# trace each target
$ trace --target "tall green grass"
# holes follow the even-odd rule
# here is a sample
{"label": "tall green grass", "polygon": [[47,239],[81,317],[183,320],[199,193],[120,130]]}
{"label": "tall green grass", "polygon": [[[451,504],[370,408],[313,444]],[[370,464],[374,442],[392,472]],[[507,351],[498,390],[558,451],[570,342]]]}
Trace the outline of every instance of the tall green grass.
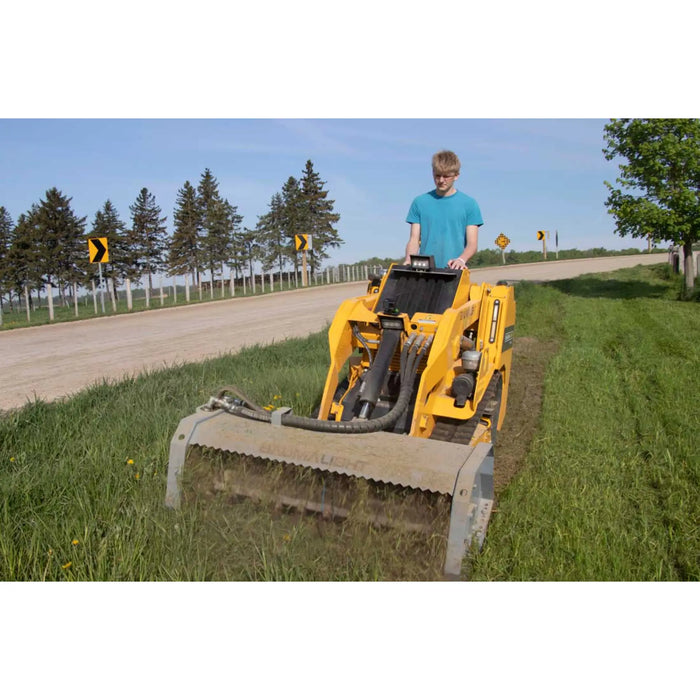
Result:
{"label": "tall green grass", "polygon": [[381,532],[357,523],[337,525],[244,503],[232,509],[216,504],[189,505],[178,512],[164,508],[169,442],[181,418],[193,412],[221,385],[233,383],[260,404],[291,405],[296,413],[309,415],[319,402],[328,364],[326,333],[265,347],[251,347],[235,355],[149,374],[113,385],[99,384],[62,403],[34,402],[0,419],[0,580],[193,580],[331,580],[424,579],[439,576],[439,561],[433,553],[440,543],[412,535]]}
{"label": "tall green grass", "polygon": [[698,426],[700,316],[696,304],[673,301],[677,294],[673,281],[667,280],[663,267],[620,271],[609,275],[587,276],[526,290],[533,308],[543,308],[540,321],[529,319],[530,331],[544,338],[551,334],[553,325],[547,316],[555,312],[561,350],[547,370],[540,431],[528,456],[526,468],[504,493],[488,533],[487,544],[474,566],[475,579],[545,580],[697,580],[700,576],[700,448]]}
{"label": "tall green grass", "polygon": [[[236,355],[152,373],[115,384],[99,384],[64,402],[36,402],[0,417],[0,580],[55,580],[430,580],[440,578],[440,540],[348,523],[340,525],[244,503],[232,508],[217,504],[191,504],[176,512],[163,507],[169,442],[180,419],[191,412],[222,384],[235,384],[260,404],[291,405],[297,414],[310,414],[320,398],[328,362],[325,332],[304,339],[244,350]],[[561,350],[547,373],[542,420],[524,469],[502,494],[482,552],[471,565],[471,577],[486,580],[698,580],[700,482],[696,430],[699,319],[696,304],[676,302],[675,280],[664,279],[660,269],[639,269],[545,285],[518,285],[517,333],[559,343]]]}

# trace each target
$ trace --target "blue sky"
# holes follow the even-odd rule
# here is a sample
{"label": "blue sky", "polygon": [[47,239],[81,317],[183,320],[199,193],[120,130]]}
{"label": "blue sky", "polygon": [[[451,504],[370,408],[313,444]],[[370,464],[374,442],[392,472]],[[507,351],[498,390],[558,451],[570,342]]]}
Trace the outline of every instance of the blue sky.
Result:
{"label": "blue sky", "polygon": [[331,263],[351,263],[367,257],[401,257],[409,231],[405,219],[412,198],[432,188],[430,156],[444,147],[455,151],[463,162],[458,188],[477,198],[485,222],[480,232],[480,248],[494,248],[494,239],[502,232],[510,238],[513,250],[538,249],[537,229],[558,230],[560,247],[643,247],[642,241],[616,236],[613,219],[606,213],[604,181],[616,178],[616,167],[602,157],[604,119],[263,119],[0,119],[0,205],[6,206],[14,220],[54,186],[72,198],[73,210],[90,224],[106,199],[112,200],[125,224],[130,222],[129,208],[143,186],[155,195],[170,231],[177,192],[187,179],[195,186],[207,166],[219,181],[220,191],[244,216],[244,226],[252,227],[289,176],[300,177],[307,159],[311,159],[340,215],[338,230],[345,244],[332,252]]}

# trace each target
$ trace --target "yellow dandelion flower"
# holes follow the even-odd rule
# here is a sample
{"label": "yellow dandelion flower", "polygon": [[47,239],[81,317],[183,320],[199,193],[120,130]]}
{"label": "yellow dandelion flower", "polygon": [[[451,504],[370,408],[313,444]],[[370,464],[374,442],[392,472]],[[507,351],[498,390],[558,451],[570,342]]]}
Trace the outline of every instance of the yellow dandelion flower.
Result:
{"label": "yellow dandelion flower", "polygon": [[72,566],[72,561],[70,561],[63,565],[62,564],[62,569],[67,569]]}
{"label": "yellow dandelion flower", "polygon": [[273,400],[278,400],[282,398],[282,396],[280,395],[274,395]]}
{"label": "yellow dandelion flower", "polygon": [[127,462],[128,465],[132,465],[134,464],[134,460],[132,459],[128,459]]}
{"label": "yellow dandelion flower", "polygon": [[137,473],[135,473],[135,476],[134,474],[136,480],[139,480],[140,479],[140,475],[137,471]]}
{"label": "yellow dandelion flower", "polygon": [[9,459],[10,462],[15,462],[15,457],[10,457],[10,461]]}
{"label": "yellow dandelion flower", "polygon": [[72,545],[74,545],[74,546],[79,544],[79,540],[77,539],[73,539],[72,541]]}
{"label": "yellow dandelion flower", "polygon": [[284,534],[282,539],[286,542],[292,541],[291,540],[291,536],[288,534]]}

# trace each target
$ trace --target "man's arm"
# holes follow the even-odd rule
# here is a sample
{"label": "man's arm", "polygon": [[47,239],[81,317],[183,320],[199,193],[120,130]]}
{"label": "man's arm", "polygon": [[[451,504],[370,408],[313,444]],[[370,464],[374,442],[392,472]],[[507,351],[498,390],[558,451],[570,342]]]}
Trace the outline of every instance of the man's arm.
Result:
{"label": "man's arm", "polygon": [[410,233],[408,242],[406,246],[404,264],[410,264],[410,255],[418,255],[420,248],[420,223],[410,223]]}
{"label": "man's arm", "polygon": [[466,227],[466,246],[461,254],[456,258],[448,261],[448,267],[454,269],[462,269],[467,267],[467,264],[470,258],[476,253],[478,245],[478,225],[470,225]]}

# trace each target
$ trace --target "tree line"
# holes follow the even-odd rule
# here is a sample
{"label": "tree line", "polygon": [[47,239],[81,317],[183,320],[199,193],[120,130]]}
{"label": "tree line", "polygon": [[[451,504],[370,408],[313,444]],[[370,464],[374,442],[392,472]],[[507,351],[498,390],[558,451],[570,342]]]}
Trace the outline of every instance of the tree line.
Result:
{"label": "tree line", "polygon": [[88,261],[87,237],[108,238],[109,262],[103,263],[103,274],[111,282],[113,295],[126,280],[137,283],[146,276],[150,290],[154,274],[187,275],[196,285],[207,272],[212,280],[227,267],[237,276],[253,275],[254,265],[259,262],[264,272],[298,269],[301,260],[293,242],[297,234],[312,234],[313,248],[306,253],[312,275],[329,256],[328,250],[344,243],[335,227],[341,216],[334,212],[334,204],[311,160],[307,160],[300,178],[289,177],[278,192],[272,196],[266,212],[258,217],[254,228],[245,227],[237,207],[220,194],[218,181],[207,167],[195,188],[188,180],[178,191],[173,216],[172,234],[168,234],[165,217],[153,194],[144,186],[130,207],[130,226],[126,225],[109,198],[96,213],[87,234],[86,217],[79,217],[71,207],[72,198],[53,187],[14,222],[8,210],[0,205],[0,308],[5,295],[11,303],[25,293],[31,304],[31,293],[56,289],[65,305],[70,291],[93,284],[99,276],[98,267]]}

